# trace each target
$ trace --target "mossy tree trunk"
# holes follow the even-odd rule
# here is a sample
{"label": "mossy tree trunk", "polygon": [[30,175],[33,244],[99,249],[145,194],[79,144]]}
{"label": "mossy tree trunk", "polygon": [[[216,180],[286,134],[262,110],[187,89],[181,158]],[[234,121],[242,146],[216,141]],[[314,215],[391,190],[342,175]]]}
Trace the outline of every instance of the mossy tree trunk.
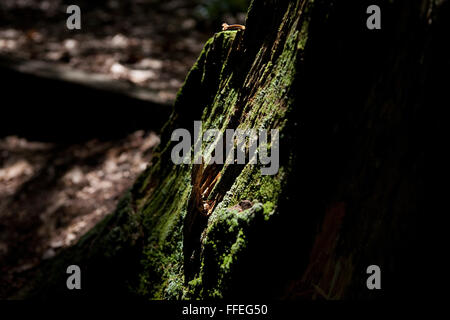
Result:
{"label": "mossy tree trunk", "polygon": [[[250,6],[245,31],[220,31],[210,39],[189,74],[175,102],[173,114],[163,130],[159,151],[148,168],[122,200],[116,211],[82,239],[78,244],[41,266],[35,280],[18,296],[45,297],[78,296],[172,298],[248,297],[326,299],[373,298],[381,294],[366,289],[366,267],[372,264],[380,265],[383,273],[383,297],[396,296],[407,285],[417,248],[417,219],[423,191],[422,169],[424,157],[424,142],[419,131],[431,105],[441,97],[441,85],[431,77],[432,72],[445,74],[440,61],[450,56],[443,45],[448,3],[441,1],[375,1],[382,9],[382,30],[366,29],[366,9],[372,2],[300,0],[294,1],[257,0]],[[280,130],[280,170],[275,176],[262,176],[258,165],[215,165],[200,169],[191,165],[174,165],[171,159],[171,133],[177,128],[193,129],[194,120],[203,120],[203,129],[276,128]],[[199,215],[194,202],[192,177],[215,183],[208,199],[215,201],[214,211],[207,217]],[[77,263],[84,271],[84,290],[74,293],[65,288],[65,267]],[[244,200],[251,200],[252,207],[242,211],[235,208]]]}

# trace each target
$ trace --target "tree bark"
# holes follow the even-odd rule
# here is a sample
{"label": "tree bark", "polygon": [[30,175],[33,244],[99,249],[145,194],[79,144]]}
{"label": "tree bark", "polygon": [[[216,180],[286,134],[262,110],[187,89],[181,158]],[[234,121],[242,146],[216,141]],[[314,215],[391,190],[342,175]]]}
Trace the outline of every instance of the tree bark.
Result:
{"label": "tree bark", "polygon": [[[382,10],[382,30],[366,29],[366,9],[374,1],[293,1],[259,0],[253,2],[249,10],[245,31],[225,31],[216,33],[207,43],[177,97],[172,115],[163,130],[158,154],[122,200],[117,209],[77,244],[41,266],[35,278],[18,296],[41,298],[70,296],[89,297],[141,297],[145,299],[229,298],[252,297],[304,299],[376,299],[412,295],[410,277],[419,270],[413,266],[421,251],[418,227],[424,191],[422,172],[426,145],[421,128],[429,119],[430,110],[442,103],[444,85],[435,78],[448,72],[450,54],[445,47],[449,8],[448,1],[376,1]],[[262,176],[258,165],[175,165],[171,160],[171,150],[176,143],[169,140],[175,128],[187,128],[193,136],[193,122],[202,119],[204,129],[267,128],[280,130],[280,170],[275,176]],[[83,270],[83,290],[75,293],[65,288],[66,267],[76,263]],[[201,214],[196,196],[205,181],[213,188],[207,197],[215,207],[210,215]],[[373,264],[381,266],[383,290],[368,290],[366,268]],[[238,205],[243,202],[252,206],[244,210]]]}

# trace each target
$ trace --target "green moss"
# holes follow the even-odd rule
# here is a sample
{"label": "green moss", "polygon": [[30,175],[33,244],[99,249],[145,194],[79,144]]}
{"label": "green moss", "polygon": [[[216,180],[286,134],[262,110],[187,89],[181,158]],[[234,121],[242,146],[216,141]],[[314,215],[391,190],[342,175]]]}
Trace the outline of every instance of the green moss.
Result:
{"label": "green moss", "polygon": [[[186,208],[191,190],[190,179],[190,166],[184,165],[173,167],[166,171],[165,176],[154,190],[150,190],[145,196],[141,206],[141,212],[145,228],[148,232],[147,242],[141,263],[143,271],[140,276],[140,282],[137,290],[140,295],[158,299],[165,298],[180,298],[187,291],[183,288],[182,247],[182,235],[183,219],[186,213]],[[208,92],[201,89],[206,88],[215,91],[217,86],[223,82],[221,78],[216,75],[223,70],[222,65],[226,64],[229,50],[237,32],[222,32],[217,34],[207,42],[199,58],[187,77],[186,83],[180,91],[177,97],[171,122],[170,120],[164,130],[170,132],[175,124],[179,113],[189,113],[189,110],[183,110],[192,102],[197,90],[202,91],[199,95],[208,96]],[[167,156],[172,148],[169,141],[166,146],[161,148],[161,156],[153,166],[158,169],[162,167],[164,159],[168,160]],[[150,172],[149,176],[162,175],[165,174],[155,170]],[[209,80],[213,77],[218,79],[215,84]],[[217,65],[217,61],[223,61],[219,68]],[[217,109],[222,107],[213,104]],[[150,184],[147,178],[145,185]]]}
{"label": "green moss", "polygon": [[310,19],[311,17],[309,13],[313,6],[314,1],[311,0],[307,2],[305,10],[305,14],[302,15],[303,20],[301,23],[301,27],[299,35],[299,40],[296,48],[303,51],[305,48],[308,40],[309,32],[309,27]]}
{"label": "green moss", "polygon": [[191,298],[195,297],[202,298],[220,298],[224,296],[228,290],[229,281],[235,273],[239,271],[238,265],[242,256],[246,254],[248,241],[246,236],[252,229],[259,228],[267,219],[264,218],[263,207],[262,203],[256,203],[251,208],[241,212],[227,208],[219,210],[212,219],[206,231],[206,235],[203,245],[203,252],[201,266],[199,276],[189,283],[189,289],[185,298]]}
{"label": "green moss", "polygon": [[263,207],[264,209],[264,215],[266,219],[273,213],[275,209],[275,205],[274,203],[269,201],[270,202],[266,202]]}
{"label": "green moss", "polygon": [[[275,211],[278,198],[284,187],[285,171],[282,167],[276,176],[261,176],[259,166],[247,165],[241,172],[227,194],[211,216],[202,245],[201,266],[197,277],[188,284],[188,288],[184,292],[184,298],[190,298],[223,297],[228,290],[229,281],[238,270],[239,261],[248,248],[248,242],[247,235],[250,229],[258,228],[263,223],[268,223]],[[293,31],[284,45],[285,49],[276,61],[269,61],[265,66],[263,74],[267,81],[260,85],[253,97],[243,108],[248,114],[240,123],[239,128],[276,128],[283,130],[285,122],[283,121],[287,108],[281,107],[289,104],[288,92],[295,76],[296,51],[298,40],[298,32]],[[228,122],[234,114],[239,95],[232,85],[233,73],[223,74],[224,70],[228,70],[225,66],[227,59],[221,69],[219,77],[219,86],[216,94],[210,106],[206,106],[203,114],[204,128],[219,128],[223,131],[228,126]],[[243,212],[239,212],[231,207],[245,199],[256,202],[252,208]],[[236,32],[223,32],[222,34],[235,36]],[[221,171],[226,174],[227,166]]]}
{"label": "green moss", "polygon": [[[156,150],[151,166],[140,176],[128,194],[123,198],[114,214],[108,217],[78,243],[68,256],[74,261],[104,257],[106,262],[125,256],[128,251],[139,252],[139,256],[132,258],[139,261],[139,267],[134,269],[133,276],[137,278],[136,282],[126,279],[130,291],[147,299],[214,298],[227,297],[231,289],[233,279],[242,272],[241,261],[248,253],[256,235],[270,224],[276,210],[280,195],[283,191],[287,174],[285,167],[281,166],[277,176],[262,176],[258,165],[247,165],[238,171],[226,164],[222,169],[222,177],[230,177],[231,182],[224,187],[219,181],[211,195],[225,192],[222,200],[211,215],[202,239],[200,268],[192,281],[185,285],[183,269],[183,223],[191,190],[191,166],[171,164],[170,155],[174,143],[169,140],[174,129],[181,127],[191,129],[194,120],[203,120],[203,130],[214,128],[223,131],[228,128],[239,129],[279,129],[281,139],[286,126],[286,115],[292,107],[289,91],[296,76],[297,50],[303,49],[306,43],[308,25],[306,19],[299,28],[294,22],[298,7],[290,5],[285,21],[280,27],[287,34],[271,48],[261,46],[255,56],[250,56],[245,48],[244,32],[229,31],[219,32],[208,40],[198,59],[187,76],[184,84],[177,96],[171,117],[163,129],[160,146]],[[254,204],[251,208],[242,212],[232,208],[242,200],[251,200]],[[81,254],[87,248],[95,247],[87,257]],[[253,2],[250,10],[255,10],[260,6]]]}

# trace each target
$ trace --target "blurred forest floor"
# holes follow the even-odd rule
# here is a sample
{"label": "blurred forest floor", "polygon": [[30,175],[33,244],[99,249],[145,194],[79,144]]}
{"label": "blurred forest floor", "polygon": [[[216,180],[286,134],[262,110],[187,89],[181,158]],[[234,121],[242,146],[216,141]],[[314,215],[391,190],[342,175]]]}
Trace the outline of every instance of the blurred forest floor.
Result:
{"label": "blurred forest floor", "polygon": [[62,0],[1,0],[0,5],[0,55],[6,55],[25,60],[38,60],[61,64],[81,70],[108,75],[112,78],[131,82],[139,86],[144,86],[158,91],[160,96],[169,103],[173,101],[190,67],[196,59],[206,40],[214,33],[221,29],[220,20],[242,23],[245,18],[245,13],[225,14],[221,15],[221,11],[214,11],[208,17],[207,8],[200,0],[168,0],[164,1],[134,0],[123,1],[115,0],[106,0],[94,1],[81,0],[74,2],[81,7],[82,26],[81,30],[67,30],[66,25],[67,14],[65,8],[74,1],[64,4]]}
{"label": "blurred forest floor", "polygon": [[138,131],[120,139],[109,141],[103,141],[96,139],[81,143],[65,145],[30,141],[12,136],[0,139],[0,281],[0,298],[22,285],[21,281],[25,281],[24,274],[37,265],[43,259],[50,259],[60,250],[74,243],[104,217],[113,211],[120,197],[132,185],[138,174],[144,170],[151,158],[153,148],[159,143],[157,134]]}
{"label": "blurred forest floor", "polygon": [[[172,0],[104,0],[96,1],[80,0],[75,2],[62,0],[0,0],[0,57],[29,61],[34,60],[65,66],[90,73],[105,75],[113,79],[156,91],[161,99],[171,105],[187,73],[199,54],[206,40],[220,29],[220,22],[244,23],[245,13],[234,6],[222,6],[228,1]],[[32,137],[0,136],[0,298],[6,298],[19,288],[40,262],[53,256],[59,251],[75,242],[105,216],[113,211],[119,198],[145,168],[159,139],[153,128],[143,127],[119,137],[97,139],[93,137],[84,142],[36,141]],[[78,31],[69,31],[66,27],[66,6],[75,3],[81,7],[82,29]],[[2,108],[15,107],[2,104]],[[37,106],[44,102],[36,101]]]}

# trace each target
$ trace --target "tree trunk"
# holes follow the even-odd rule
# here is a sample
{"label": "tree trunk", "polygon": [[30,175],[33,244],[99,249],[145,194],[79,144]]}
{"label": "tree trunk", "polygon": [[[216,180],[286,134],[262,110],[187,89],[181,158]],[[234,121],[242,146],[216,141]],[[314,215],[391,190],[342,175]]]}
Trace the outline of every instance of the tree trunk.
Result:
{"label": "tree trunk", "polygon": [[[34,280],[17,296],[43,298],[69,296],[92,297],[133,297],[170,299],[248,297],[318,299],[365,299],[395,297],[410,287],[415,258],[420,252],[417,224],[423,191],[422,173],[425,143],[421,130],[428,114],[443,95],[443,86],[434,76],[447,72],[450,54],[444,46],[449,4],[443,1],[376,1],[382,11],[382,30],[368,30],[366,9],[374,1],[293,1],[257,0],[249,8],[245,31],[220,31],[207,42],[178,95],[172,115],[163,130],[159,151],[149,166],[122,200],[117,209],[77,244],[41,266]],[[172,149],[177,142],[169,141],[176,128],[186,128],[193,134],[194,120],[202,120],[204,129],[237,129],[260,128],[280,130],[280,167],[277,175],[261,175],[260,165],[175,165],[171,159]],[[82,272],[83,290],[66,290],[66,267],[72,264],[80,265]],[[367,290],[367,267],[374,264],[380,266],[382,273],[382,290]],[[199,199],[202,184],[210,186],[207,199]],[[209,216],[198,207],[203,202],[214,209]]]}

